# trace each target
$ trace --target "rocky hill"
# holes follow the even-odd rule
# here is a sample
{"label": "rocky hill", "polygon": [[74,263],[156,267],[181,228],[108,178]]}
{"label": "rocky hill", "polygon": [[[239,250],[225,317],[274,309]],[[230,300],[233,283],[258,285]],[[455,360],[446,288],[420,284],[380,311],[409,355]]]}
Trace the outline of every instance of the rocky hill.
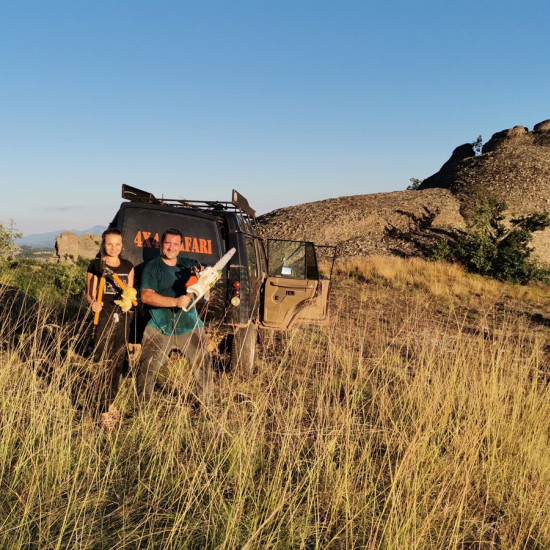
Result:
{"label": "rocky hill", "polygon": [[476,156],[471,144],[463,144],[455,149],[450,159],[443,165],[439,171],[422,182],[420,189],[439,188],[449,189],[461,202],[461,212],[466,218],[470,216],[477,197],[489,193],[506,202],[511,213],[522,215],[537,211],[550,209],[550,119],[535,125],[531,132],[525,127],[519,126],[496,133],[483,147],[481,155]]}
{"label": "rocky hill", "polygon": [[[535,125],[532,132],[521,125],[495,134],[483,148],[482,154],[476,156],[471,143],[460,145],[437,173],[423,181],[419,190],[341,197],[279,209],[258,218],[262,233],[267,237],[311,240],[319,244],[338,245],[341,256],[359,256],[373,254],[424,255],[436,239],[454,229],[466,230],[475,202],[489,193],[508,203],[508,217],[550,209],[550,119]],[[533,244],[536,256],[546,263],[550,263],[550,228],[536,234]]]}
{"label": "rocky hill", "polygon": [[435,239],[456,228],[466,229],[465,221],[460,213],[460,201],[447,189],[430,189],[423,191],[408,191],[341,197],[279,209],[258,218],[260,228],[265,237],[302,240],[310,240],[319,244],[338,245],[340,256],[361,256],[373,254],[421,255],[432,245]]}

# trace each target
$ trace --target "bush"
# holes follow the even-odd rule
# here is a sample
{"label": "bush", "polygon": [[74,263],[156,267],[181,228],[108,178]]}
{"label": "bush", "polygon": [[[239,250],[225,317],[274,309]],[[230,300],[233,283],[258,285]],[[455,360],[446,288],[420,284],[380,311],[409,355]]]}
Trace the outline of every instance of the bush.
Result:
{"label": "bush", "polygon": [[5,262],[0,269],[0,283],[19,289],[32,298],[46,300],[50,302],[65,302],[69,299],[80,299],[85,289],[87,263],[83,262],[73,265],[44,263],[29,259]]}
{"label": "bush", "polygon": [[422,185],[423,180],[418,178],[412,177],[408,179],[411,183],[407,186],[406,190],[419,190],[421,183]]}
{"label": "bush", "polygon": [[547,281],[550,276],[550,272],[530,259],[532,250],[529,246],[533,232],[541,230],[550,225],[550,216],[548,212],[538,213],[511,219],[508,226],[504,223],[507,205],[491,196],[485,198],[476,205],[469,233],[456,234],[452,240],[440,240],[432,250],[431,259],[454,261],[464,265],[469,271],[492,277],[501,280],[524,284],[532,280]]}

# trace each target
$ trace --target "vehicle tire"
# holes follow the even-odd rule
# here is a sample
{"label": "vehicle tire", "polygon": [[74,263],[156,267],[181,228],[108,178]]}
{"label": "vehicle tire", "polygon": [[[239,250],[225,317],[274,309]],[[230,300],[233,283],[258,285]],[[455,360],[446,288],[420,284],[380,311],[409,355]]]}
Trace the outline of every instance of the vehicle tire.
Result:
{"label": "vehicle tire", "polygon": [[234,333],[231,351],[231,368],[237,370],[247,375],[251,375],[253,371],[256,355],[258,328],[256,324],[252,323],[244,328],[240,328]]}

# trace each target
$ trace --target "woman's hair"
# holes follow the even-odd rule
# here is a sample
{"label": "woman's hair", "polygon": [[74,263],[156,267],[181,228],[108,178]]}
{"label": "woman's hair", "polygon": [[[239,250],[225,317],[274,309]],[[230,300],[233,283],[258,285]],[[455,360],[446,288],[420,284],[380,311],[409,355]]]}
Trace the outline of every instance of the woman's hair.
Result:
{"label": "woman's hair", "polygon": [[100,253],[103,257],[106,253],[105,249],[105,245],[106,237],[110,235],[117,235],[121,237],[122,239],[122,232],[117,228],[109,228],[102,233],[101,238],[101,246]]}

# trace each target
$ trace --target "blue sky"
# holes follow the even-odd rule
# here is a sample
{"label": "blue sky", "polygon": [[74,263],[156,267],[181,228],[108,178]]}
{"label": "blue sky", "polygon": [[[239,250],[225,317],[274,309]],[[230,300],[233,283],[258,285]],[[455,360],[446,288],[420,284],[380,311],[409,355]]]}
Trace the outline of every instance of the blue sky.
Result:
{"label": "blue sky", "polygon": [[438,171],[456,146],[520,124],[529,127],[550,117],[550,75],[548,71],[550,3],[546,1],[445,1],[254,0],[194,1],[140,0],[0,0],[0,222],[12,219],[24,234],[107,225],[119,207],[122,182],[171,198],[229,200],[232,187],[240,191],[260,214],[280,207],[334,197],[403,190],[411,177],[424,178]]}

